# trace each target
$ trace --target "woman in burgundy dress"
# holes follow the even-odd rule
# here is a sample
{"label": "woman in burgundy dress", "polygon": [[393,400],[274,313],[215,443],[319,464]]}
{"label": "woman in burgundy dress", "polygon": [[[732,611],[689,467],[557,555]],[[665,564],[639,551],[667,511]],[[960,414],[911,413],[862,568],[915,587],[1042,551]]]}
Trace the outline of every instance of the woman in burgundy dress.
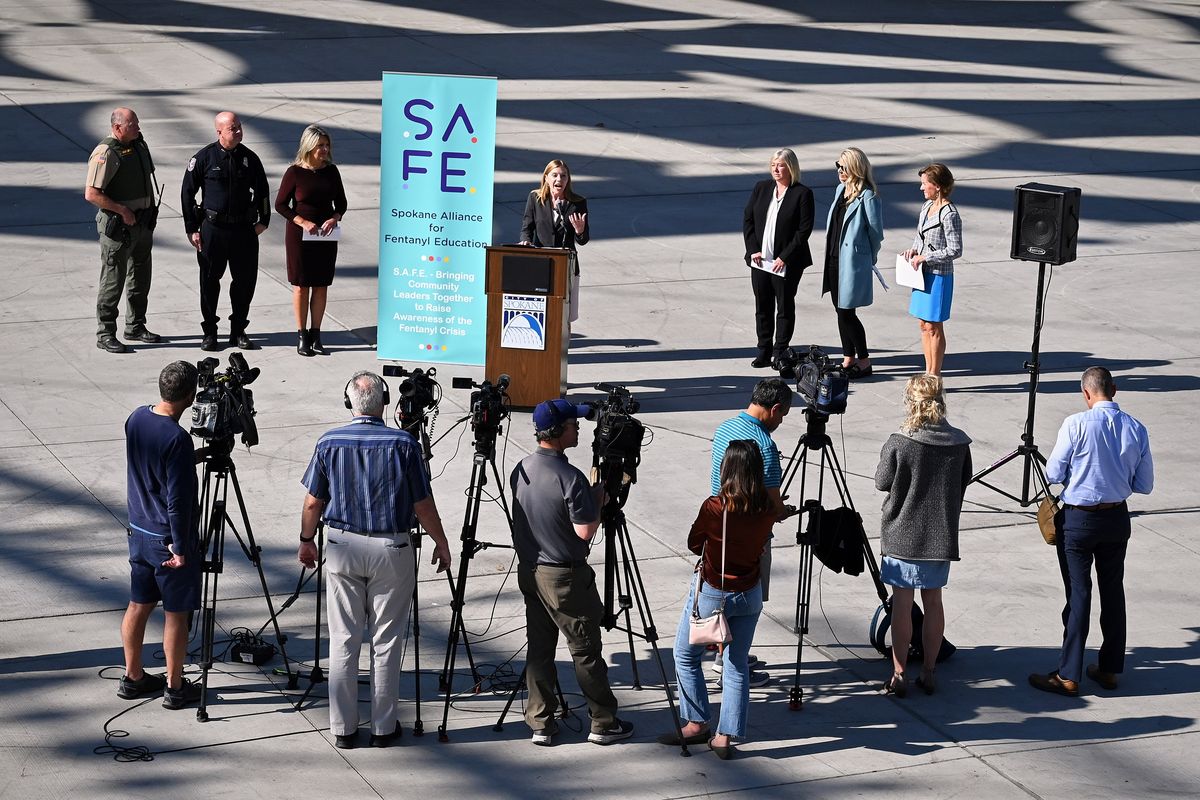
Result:
{"label": "woman in burgundy dress", "polygon": [[303,236],[329,236],[338,225],[347,208],[347,201],[339,171],[332,160],[330,135],[318,125],[310,125],[303,131],[295,160],[282,177],[275,205],[275,210],[289,221],[285,233],[288,281],[293,285],[293,304],[298,331],[297,352],[303,356],[328,353],[321,343],[320,332],[326,305],[328,286],[333,282],[338,246],[337,240],[303,240]]}

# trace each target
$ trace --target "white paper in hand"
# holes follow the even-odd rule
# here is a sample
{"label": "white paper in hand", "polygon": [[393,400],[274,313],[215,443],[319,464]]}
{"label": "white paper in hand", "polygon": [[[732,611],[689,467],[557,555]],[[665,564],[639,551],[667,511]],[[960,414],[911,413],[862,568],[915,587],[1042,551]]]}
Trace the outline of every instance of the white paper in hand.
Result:
{"label": "white paper in hand", "polygon": [[302,241],[311,241],[336,242],[340,240],[342,228],[339,222],[327,235],[321,235],[320,230],[320,226],[317,227],[316,232],[310,234],[307,230],[302,232]]}
{"label": "white paper in hand", "polygon": [[925,278],[923,265],[914,270],[909,261],[901,254],[896,255],[896,282],[898,285],[911,287],[921,291],[925,291]]}

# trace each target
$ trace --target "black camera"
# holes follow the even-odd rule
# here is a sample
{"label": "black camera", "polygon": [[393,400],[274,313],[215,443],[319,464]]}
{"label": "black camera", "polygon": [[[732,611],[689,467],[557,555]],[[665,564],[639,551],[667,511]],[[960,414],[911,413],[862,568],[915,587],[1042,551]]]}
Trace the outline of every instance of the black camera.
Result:
{"label": "black camera", "polygon": [[198,374],[197,391],[192,410],[190,433],[211,444],[231,451],[234,435],[241,434],[241,442],[249,448],[259,443],[259,437],[254,419],[255,413],[252,391],[246,388],[260,375],[260,368],[249,368],[243,353],[236,352],[229,355],[229,367],[223,372],[218,372],[219,360],[211,356],[197,363]]}
{"label": "black camera", "polygon": [[600,383],[594,387],[609,394],[602,402],[594,406],[588,418],[596,421],[593,443],[593,458],[596,466],[620,465],[620,473],[628,475],[630,484],[636,482],[637,467],[640,463],[640,452],[645,432],[644,425],[633,416],[640,409],[640,404],[624,386]]}
{"label": "black camera", "polygon": [[475,432],[475,441],[477,449],[481,447],[490,448],[500,427],[501,422],[508,416],[510,401],[507,391],[511,381],[510,376],[502,373],[494,384],[486,379],[477,385],[469,378],[454,378],[452,384],[455,389],[473,389],[470,399],[471,424]]}
{"label": "black camera", "polygon": [[790,347],[780,360],[793,368],[797,377],[797,391],[807,403],[809,409],[824,415],[842,414],[846,411],[848,396],[849,382],[840,365],[833,364],[826,353],[815,345],[810,345],[807,354],[801,359]]}
{"label": "black camera", "polygon": [[441,399],[441,386],[435,379],[437,368],[431,367],[425,370],[418,368],[408,372],[403,366],[385,365],[383,369],[385,377],[403,377],[396,388],[400,396],[398,400],[395,414],[397,423],[402,429],[409,430],[424,417],[428,410],[437,406]]}

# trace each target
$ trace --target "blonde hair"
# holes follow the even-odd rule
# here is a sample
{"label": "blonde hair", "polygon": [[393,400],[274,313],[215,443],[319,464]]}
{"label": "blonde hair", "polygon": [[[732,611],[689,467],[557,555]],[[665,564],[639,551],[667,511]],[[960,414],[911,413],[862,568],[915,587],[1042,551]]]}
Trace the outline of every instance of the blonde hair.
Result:
{"label": "blonde hair", "polygon": [[573,191],[571,171],[565,162],[559,159],[553,159],[548,163],[543,171],[540,187],[536,192],[539,202],[547,204],[550,194],[550,188],[547,182],[547,175],[556,168],[560,168],[565,172],[567,179],[564,191],[565,198],[574,203],[584,199]]}
{"label": "blonde hair", "polygon": [[840,155],[838,161],[842,166],[848,177],[845,182],[844,199],[847,203],[856,198],[864,189],[868,188],[877,195],[878,190],[874,181],[870,161],[862,150],[856,147],[848,147]]}
{"label": "blonde hair", "polygon": [[942,378],[931,375],[918,375],[909,379],[905,388],[905,400],[906,418],[901,427],[902,432],[910,434],[922,428],[937,424],[946,418],[946,405]]}
{"label": "blonde hair", "polygon": [[786,148],[782,148],[775,151],[772,156],[768,165],[768,168],[777,161],[783,162],[787,168],[790,176],[789,185],[794,185],[800,182],[800,171],[797,157],[792,149]]}
{"label": "blonde hair", "polygon": [[[330,147],[329,154],[324,164],[333,164],[332,147],[332,139],[326,131],[315,123],[306,127],[301,136],[298,149],[293,164],[305,167],[310,167],[309,156],[319,144],[321,138],[329,139]],[[319,167],[325,165],[315,165]]]}

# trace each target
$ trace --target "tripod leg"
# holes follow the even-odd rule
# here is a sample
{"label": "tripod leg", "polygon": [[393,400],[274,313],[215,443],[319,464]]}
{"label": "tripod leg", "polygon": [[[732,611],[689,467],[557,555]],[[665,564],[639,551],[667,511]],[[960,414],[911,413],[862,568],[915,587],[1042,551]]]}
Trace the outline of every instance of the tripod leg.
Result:
{"label": "tripod leg", "polygon": [[420,548],[421,534],[419,530],[410,537],[411,545],[414,550],[414,586],[411,609],[412,631],[414,650],[414,683],[415,717],[413,728],[413,735],[418,737],[423,736],[424,731],[421,713],[422,689],[421,685],[420,652],[419,595],[419,580],[417,580],[421,562],[420,555]]}
{"label": "tripod leg", "polygon": [[[682,732],[683,724],[659,646],[657,630],[654,624],[647,595],[623,513],[618,510],[615,516],[616,525],[614,533],[620,537],[620,551],[624,562],[623,567],[632,603],[637,607],[639,618],[643,627],[642,637],[650,646],[658,666],[675,731],[680,735],[681,756],[688,757],[690,753],[684,740]],[[626,620],[631,642],[631,660],[636,677],[636,662],[632,657],[632,627],[629,623],[629,609],[625,608]]]}
{"label": "tripod leg", "polygon": [[525,685],[526,670],[524,667],[517,681],[509,695],[499,717],[493,727],[494,732],[499,732],[503,731],[503,724],[516,698]]}
{"label": "tripod leg", "polygon": [[225,472],[210,469],[211,465],[206,465],[205,476],[205,496],[212,500],[211,507],[206,508],[205,527],[205,549],[200,554],[204,574],[202,591],[200,664],[201,670],[201,694],[196,716],[199,722],[208,722],[207,702],[208,678],[212,664],[218,581],[218,577],[223,569],[223,554],[226,522],[228,518],[225,509],[227,490],[227,477]]}
{"label": "tripod leg", "polygon": [[[324,530],[323,523],[318,525],[316,533],[316,543],[318,552],[316,566],[314,571],[316,578],[316,600],[314,622],[314,644],[313,667],[309,676],[309,685],[294,706],[299,711],[317,684],[325,682],[326,677],[321,666],[321,636],[322,614],[324,558]],[[303,570],[298,584],[297,591],[304,582]]]}
{"label": "tripod leg", "polygon": [[796,615],[796,648],[795,671],[793,685],[789,693],[789,708],[794,711],[801,711],[803,703],[803,691],[800,685],[804,640],[809,631],[809,624],[813,571],[813,548],[809,543],[800,544]]}
{"label": "tripod leg", "polygon": [[228,468],[230,480],[233,486],[246,536],[244,542],[235,527],[234,532],[244,552],[255,567],[274,630],[279,650],[284,663],[284,668],[289,676],[287,685],[287,689],[295,689],[298,685],[297,677],[292,672],[286,649],[286,636],[282,633],[278,623],[278,619],[262,565],[261,554],[261,547],[257,546],[234,466],[231,461]]}

